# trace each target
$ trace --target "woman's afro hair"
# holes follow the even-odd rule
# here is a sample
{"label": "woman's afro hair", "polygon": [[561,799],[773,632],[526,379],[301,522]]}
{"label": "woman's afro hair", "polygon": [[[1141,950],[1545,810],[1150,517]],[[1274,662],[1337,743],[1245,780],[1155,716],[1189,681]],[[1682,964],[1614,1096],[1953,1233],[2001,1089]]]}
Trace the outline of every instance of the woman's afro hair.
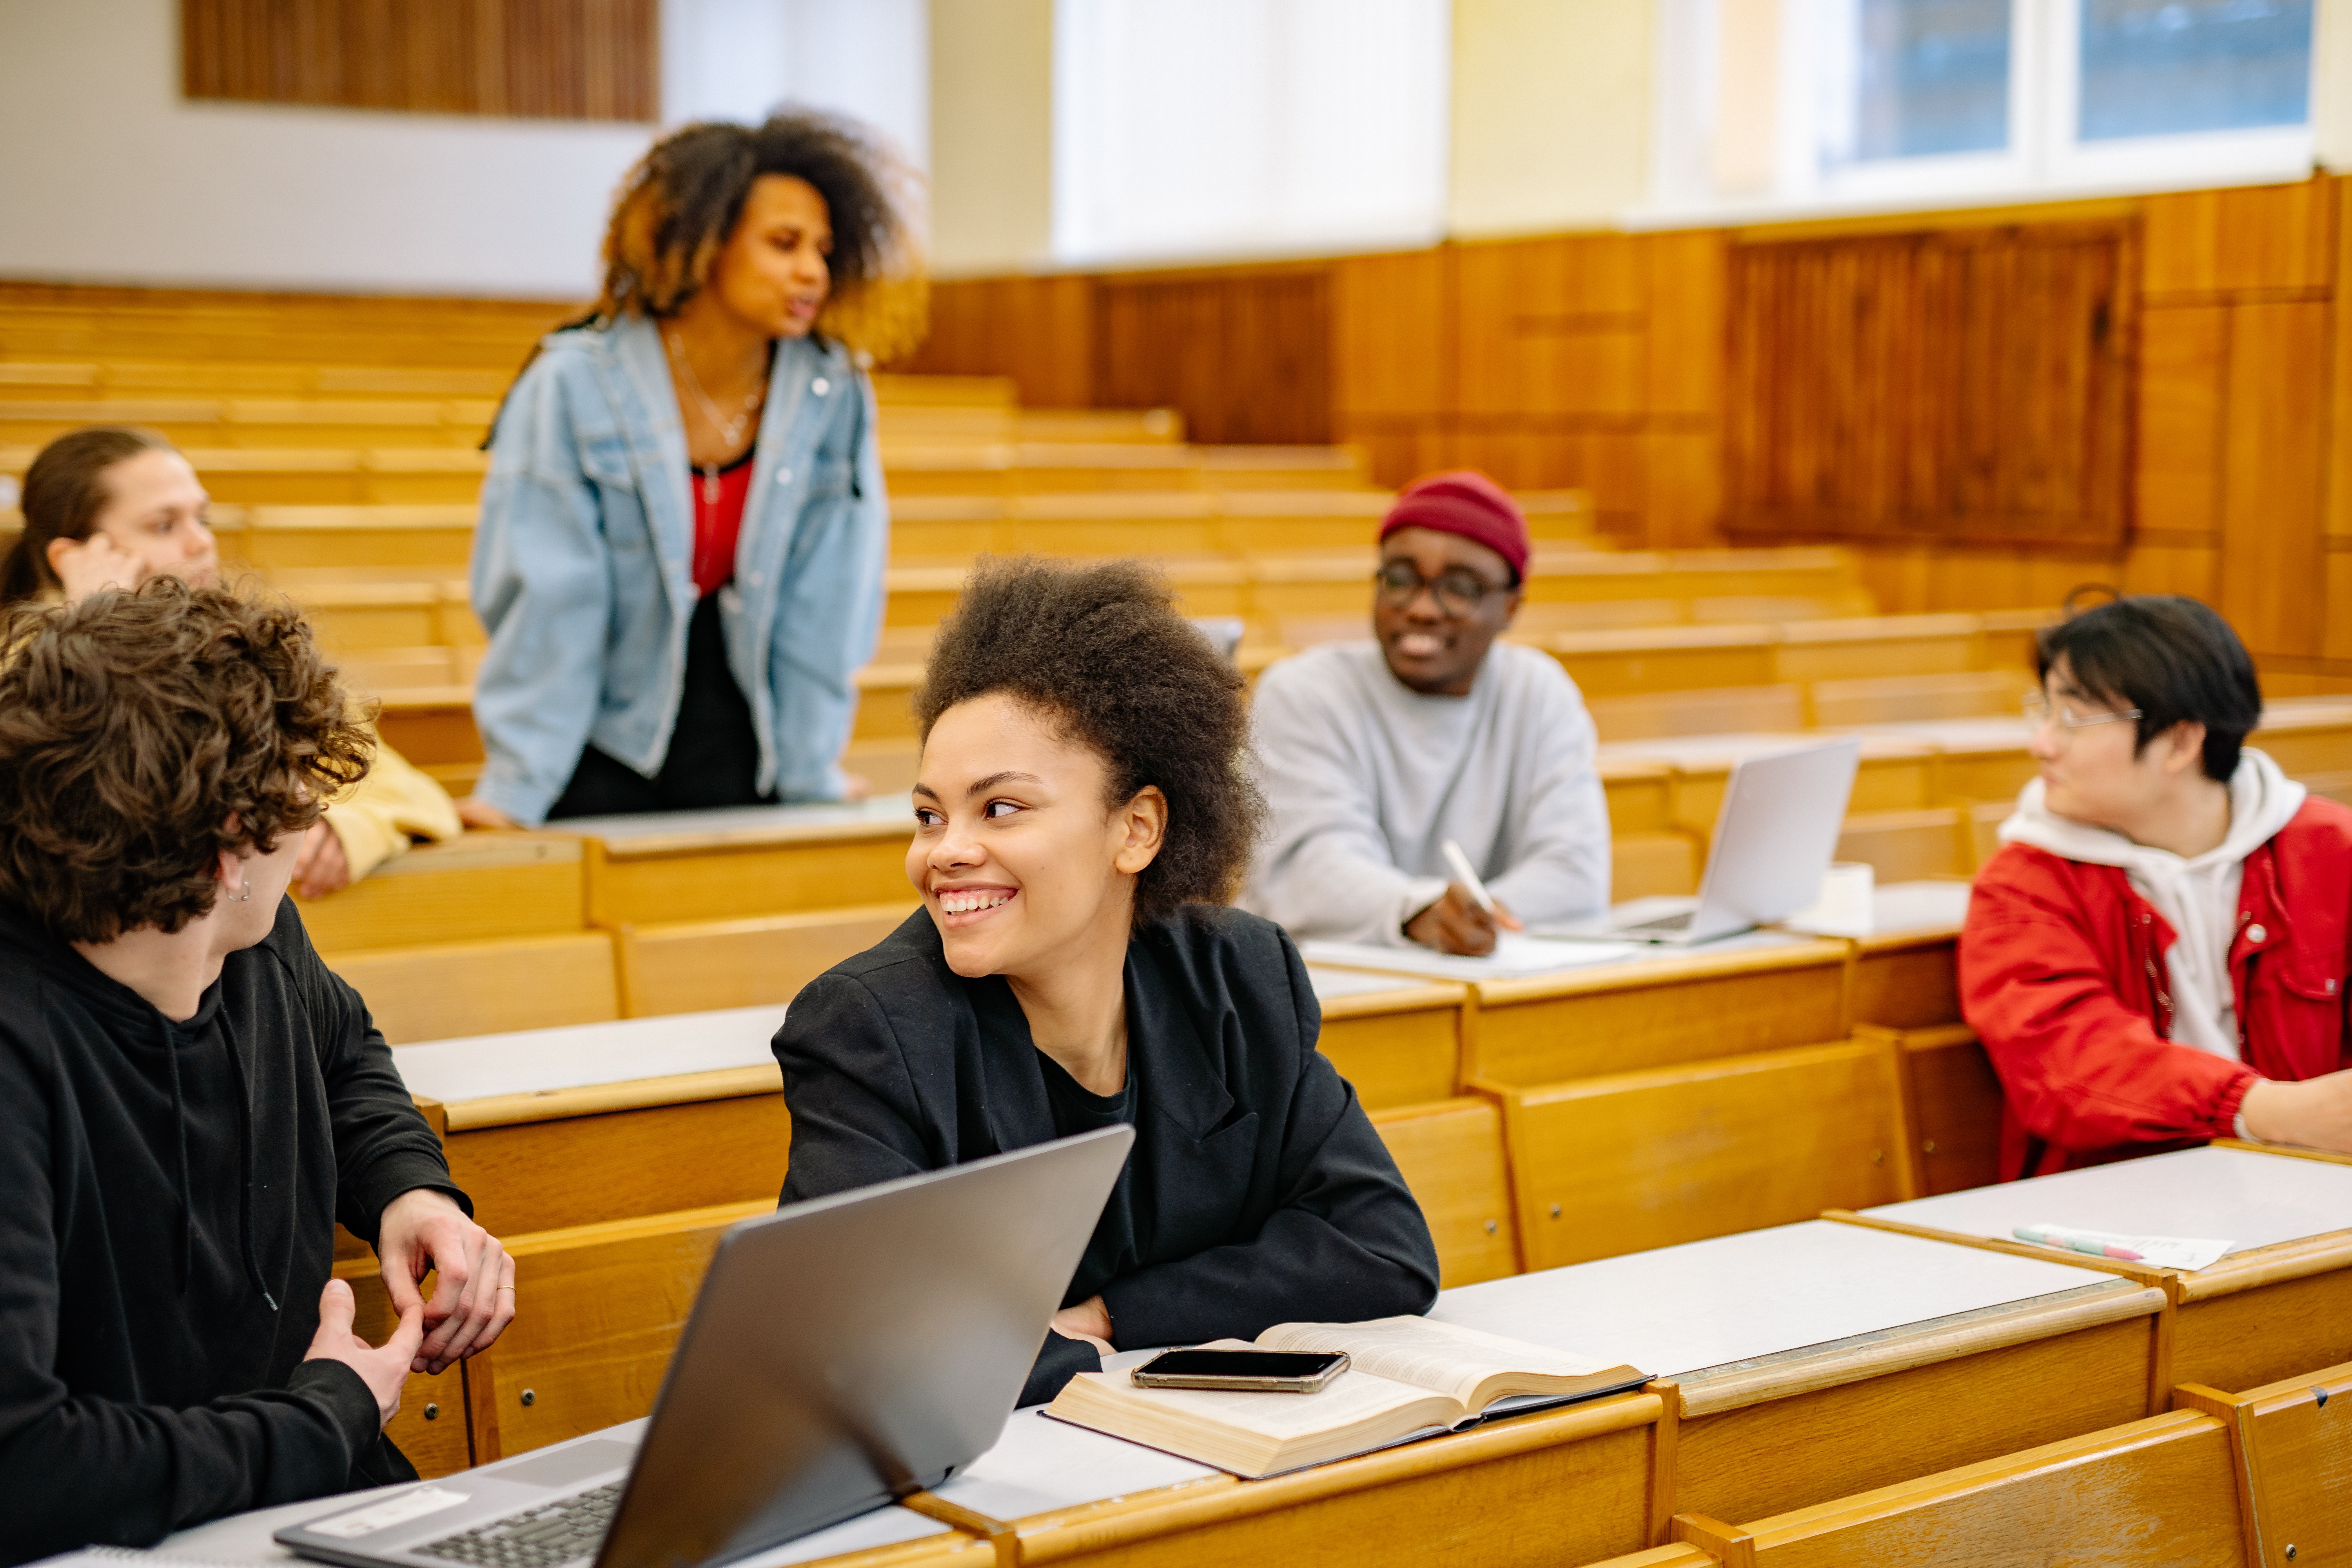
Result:
{"label": "woman's afro hair", "polygon": [[1265,807],[1248,770],[1245,685],[1239,672],[1174,608],[1172,593],[1154,570],[1129,560],[1076,565],[1026,556],[978,562],[934,645],[915,705],[919,731],[926,739],[942,713],[958,704],[1002,691],[1052,715],[1108,763],[1106,808],[1117,808],[1146,786],[1157,785],[1168,800],[1168,826],[1160,853],[1137,879],[1137,921],[1160,918],[1186,902],[1226,902],[1238,889],[1255,841]]}

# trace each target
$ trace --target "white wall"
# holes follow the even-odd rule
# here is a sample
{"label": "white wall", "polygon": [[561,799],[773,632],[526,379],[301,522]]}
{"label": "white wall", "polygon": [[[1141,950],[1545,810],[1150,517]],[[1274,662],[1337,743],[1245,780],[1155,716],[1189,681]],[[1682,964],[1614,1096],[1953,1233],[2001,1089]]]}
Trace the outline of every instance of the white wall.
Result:
{"label": "white wall", "polygon": [[[601,233],[617,182],[656,134],[651,126],[183,101],[179,95],[178,0],[0,0],[0,277],[156,284],[580,299],[594,290]],[[668,119],[755,116],[785,98],[873,121],[921,164],[929,146],[928,46],[925,0],[666,0],[664,89]]]}
{"label": "white wall", "polygon": [[930,0],[929,21],[933,62],[929,91],[932,265],[936,276],[947,279],[1043,270],[1052,266],[1054,0]]}
{"label": "white wall", "polygon": [[664,120],[675,124],[702,118],[755,121],[785,103],[823,109],[855,117],[879,131],[917,167],[927,167],[929,154],[929,26],[928,0],[662,0]]}
{"label": "white wall", "polygon": [[1451,165],[1447,228],[1457,237],[1481,237],[1609,226],[1647,195],[1653,90],[1651,0],[1454,0]]}
{"label": "white wall", "polygon": [[593,291],[603,220],[617,180],[651,139],[650,127],[417,115],[181,101],[175,0],[0,0],[0,275],[53,279],[576,298]]}

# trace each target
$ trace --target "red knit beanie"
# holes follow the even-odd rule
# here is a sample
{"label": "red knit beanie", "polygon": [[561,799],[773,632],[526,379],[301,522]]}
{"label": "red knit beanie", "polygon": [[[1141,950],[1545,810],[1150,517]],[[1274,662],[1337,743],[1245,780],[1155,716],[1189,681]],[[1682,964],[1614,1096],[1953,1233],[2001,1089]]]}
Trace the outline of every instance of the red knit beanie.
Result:
{"label": "red knit beanie", "polygon": [[1531,550],[1530,527],[1522,510],[1508,493],[1484,473],[1467,469],[1438,473],[1415,480],[1402,492],[1385,516],[1379,534],[1381,541],[1402,528],[1420,527],[1460,535],[1494,550],[1508,563],[1518,578],[1524,580]]}

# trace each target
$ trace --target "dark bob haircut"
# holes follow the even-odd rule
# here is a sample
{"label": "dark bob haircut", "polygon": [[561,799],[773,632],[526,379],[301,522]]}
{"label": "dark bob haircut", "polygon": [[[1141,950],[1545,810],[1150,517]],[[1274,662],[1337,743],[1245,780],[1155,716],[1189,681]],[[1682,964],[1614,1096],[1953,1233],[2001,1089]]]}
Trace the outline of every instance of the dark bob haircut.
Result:
{"label": "dark bob haircut", "polygon": [[923,331],[926,297],[910,220],[918,178],[875,136],[846,119],[797,110],[778,114],[756,128],[719,121],[689,125],[658,141],[627,175],[611,216],[604,245],[604,278],[592,320],[612,322],[626,312],[657,318],[672,315],[706,283],[715,258],[732,235],[754,181],[766,174],[805,180],[824,200],[833,231],[832,291],[818,324],[828,334],[882,361],[914,346]]}
{"label": "dark bob haircut", "polygon": [[2140,710],[2136,751],[2183,721],[2204,724],[2203,769],[2208,777],[2226,784],[2237,768],[2245,738],[2260,721],[2262,700],[2253,661],[2237,635],[2219,614],[2196,599],[2170,595],[2127,595],[2086,610],[2043,630],[2037,639],[2036,674],[2043,679],[2063,658],[2074,682],[2087,696]]}
{"label": "dark bob haircut", "polygon": [[362,777],[372,760],[372,742],[295,605],[217,588],[194,588],[165,574],[131,592],[100,592],[68,607],[16,606],[0,631],[0,895],[60,940],[101,942],[142,925],[174,932],[214,907],[218,854],[254,846],[265,851],[318,820],[328,798]]}
{"label": "dark bob haircut", "polygon": [[1168,800],[1168,825],[1159,855],[1139,876],[1135,894],[1138,922],[1162,917],[1184,903],[1227,901],[1240,883],[1265,810],[1246,765],[1248,723],[1243,677],[1174,607],[1171,591],[1154,570],[1127,560],[1078,566],[1022,557],[980,561],[934,645],[915,705],[919,732],[926,740],[943,711],[958,704],[1002,691],[1054,717],[1108,763],[1107,810],[1121,805],[1146,786],[1158,785]]}

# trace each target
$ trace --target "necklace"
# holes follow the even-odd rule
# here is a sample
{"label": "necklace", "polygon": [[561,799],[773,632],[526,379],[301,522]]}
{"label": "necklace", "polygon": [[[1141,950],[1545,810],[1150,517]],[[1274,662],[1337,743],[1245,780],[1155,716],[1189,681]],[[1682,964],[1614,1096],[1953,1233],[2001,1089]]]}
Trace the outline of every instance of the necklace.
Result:
{"label": "necklace", "polygon": [[[710,424],[720,433],[726,448],[731,452],[739,446],[746,426],[764,403],[767,388],[765,377],[761,377],[743,398],[742,411],[731,419],[725,416],[699,382],[678,336],[666,334],[666,342],[689,392],[700,405]],[[716,506],[719,498],[719,467],[715,464],[699,466],[705,503]]]}

